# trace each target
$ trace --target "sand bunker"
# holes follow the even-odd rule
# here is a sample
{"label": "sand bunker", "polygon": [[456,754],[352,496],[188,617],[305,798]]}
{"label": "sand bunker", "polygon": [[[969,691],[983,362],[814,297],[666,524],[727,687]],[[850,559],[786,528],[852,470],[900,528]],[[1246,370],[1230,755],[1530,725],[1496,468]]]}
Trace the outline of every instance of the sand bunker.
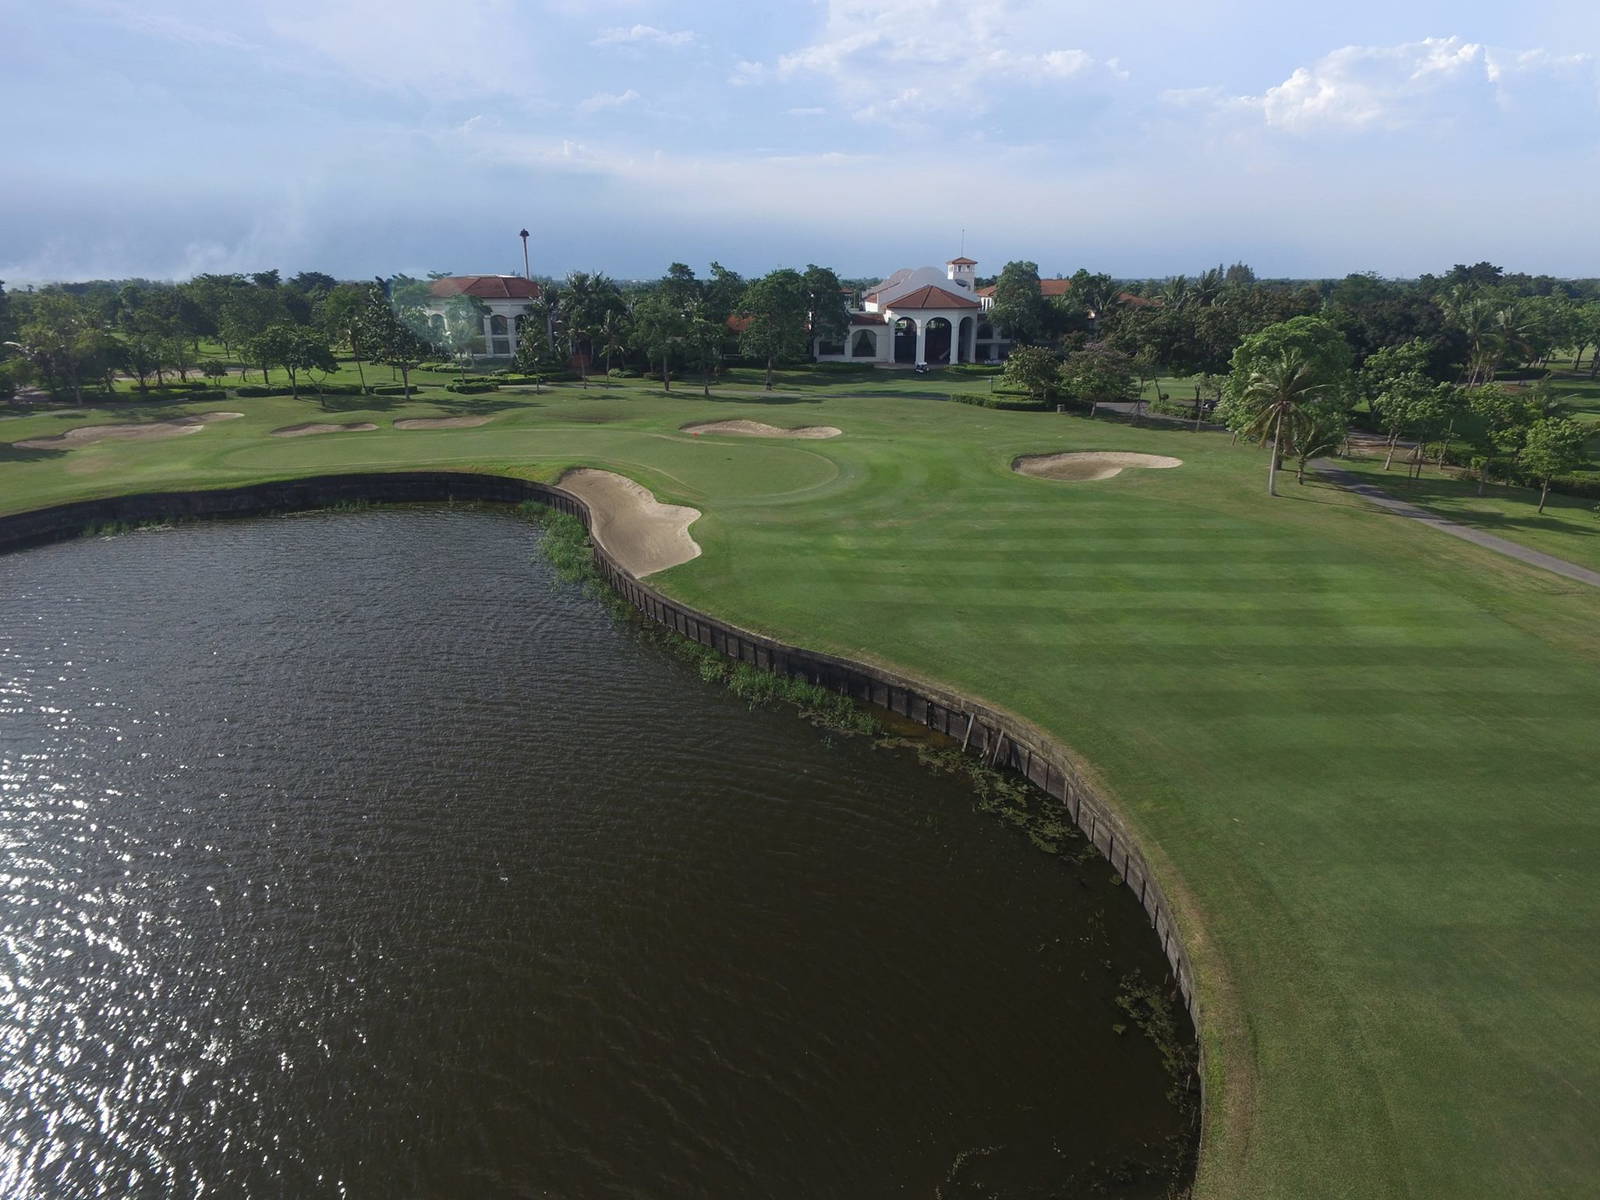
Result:
{"label": "sand bunker", "polygon": [[701,554],[701,547],[689,535],[688,528],[702,513],[693,507],[660,504],[649,490],[624,476],[607,471],[585,468],[568,471],[559,481],[559,486],[584,500],[592,514],[591,536],[634,576],[642,577],[694,559]]}
{"label": "sand bunker", "polygon": [[1130,468],[1147,468],[1166,469],[1182,466],[1182,460],[1172,457],[1130,452],[1074,452],[1023,456],[1013,460],[1012,469],[1019,473],[1041,478],[1068,481],[1087,481],[1109,479]]}
{"label": "sand bunker", "polygon": [[694,434],[711,433],[738,436],[776,438],[826,439],[839,436],[842,430],[831,426],[808,426],[793,428],[786,428],[749,420],[724,420],[689,424],[681,427],[682,431]]}
{"label": "sand bunker", "polygon": [[18,441],[14,444],[24,448],[43,449],[70,449],[104,440],[142,441],[178,437],[200,432],[207,423],[244,417],[244,413],[219,411],[178,418],[173,420],[141,423],[98,425],[73,428],[61,434]]}
{"label": "sand bunker", "polygon": [[454,417],[424,418],[406,418],[393,421],[394,428],[409,430],[444,428],[474,427],[488,423],[492,418],[488,416],[456,416]]}
{"label": "sand bunker", "polygon": [[295,437],[316,434],[364,431],[372,431],[378,429],[375,424],[362,422],[352,423],[306,423],[277,428],[269,432],[276,437]]}

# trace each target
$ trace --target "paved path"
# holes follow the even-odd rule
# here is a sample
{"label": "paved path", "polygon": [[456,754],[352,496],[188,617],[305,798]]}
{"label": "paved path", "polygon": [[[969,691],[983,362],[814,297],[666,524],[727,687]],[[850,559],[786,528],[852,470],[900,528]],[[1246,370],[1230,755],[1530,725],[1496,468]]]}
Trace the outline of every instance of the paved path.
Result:
{"label": "paved path", "polygon": [[1401,500],[1366,482],[1362,476],[1339,468],[1332,459],[1314,459],[1310,465],[1322,475],[1350,491],[1396,514],[1422,521],[1443,532],[1509,557],[1600,589],[1600,573],[1560,558],[1534,550],[1515,542],[1457,523],[1411,503]]}

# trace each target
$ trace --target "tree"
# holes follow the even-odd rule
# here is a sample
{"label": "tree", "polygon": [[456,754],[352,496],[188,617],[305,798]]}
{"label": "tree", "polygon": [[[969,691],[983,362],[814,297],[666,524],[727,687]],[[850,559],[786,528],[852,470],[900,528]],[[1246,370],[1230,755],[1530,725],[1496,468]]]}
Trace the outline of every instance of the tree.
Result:
{"label": "tree", "polygon": [[[266,333],[272,337],[272,348],[278,362],[288,374],[293,397],[298,400],[298,378],[300,373],[331,372],[337,370],[337,364],[325,334],[306,326],[286,322],[272,326]],[[321,395],[319,385],[319,401],[325,409],[325,400]]]}
{"label": "tree", "polygon": [[1228,426],[1263,443],[1270,437],[1272,446],[1268,477],[1268,495],[1275,496],[1276,474],[1286,442],[1292,442],[1310,422],[1309,405],[1327,396],[1335,384],[1320,378],[1318,367],[1306,359],[1303,349],[1291,346],[1280,350],[1277,357],[1261,362],[1252,354],[1242,363],[1237,353],[1235,371],[1229,382],[1229,395],[1224,405]]}
{"label": "tree", "polygon": [[809,298],[803,277],[794,269],[780,268],[750,283],[741,299],[738,313],[748,321],[740,339],[741,352],[752,357],[766,360],[765,390],[773,390],[775,363],[780,358],[798,358],[805,353],[808,343]]}
{"label": "tree", "polygon": [[84,382],[108,374],[115,365],[121,348],[113,337],[98,324],[86,305],[75,296],[57,289],[47,289],[32,297],[31,310],[18,328],[16,339],[7,345],[20,354],[40,381],[54,394],[70,390],[75,403],[82,404]]}
{"label": "tree", "polygon": [[478,298],[464,294],[458,294],[445,301],[442,317],[442,343],[456,360],[459,374],[464,378],[467,368],[471,365],[474,347],[483,335],[484,318],[488,311],[487,306]]}
{"label": "tree", "polygon": [[710,265],[711,278],[702,285],[703,314],[707,320],[721,321],[725,325],[727,318],[733,315],[737,308],[747,283],[738,273],[723,267],[714,260]]}
{"label": "tree", "polygon": [[[229,290],[222,302],[218,320],[218,329],[226,347],[240,355],[243,364],[256,356],[245,353],[245,347],[259,334],[269,326],[287,318],[287,313],[276,288],[242,286]],[[263,382],[267,381],[264,373]]]}
{"label": "tree", "polygon": [[1303,407],[1300,420],[1296,424],[1292,452],[1296,461],[1297,483],[1304,484],[1307,465],[1313,457],[1336,450],[1348,438],[1350,425],[1349,411],[1341,402],[1329,399],[1314,399]]}
{"label": "tree", "polygon": [[831,269],[809,264],[801,279],[806,295],[809,325],[809,335],[812,340],[843,343],[848,336],[850,316],[845,293],[835,272]]}
{"label": "tree", "polygon": [[316,322],[331,344],[342,344],[349,349],[357,367],[362,393],[366,394],[363,361],[366,351],[363,340],[363,321],[368,296],[363,288],[354,284],[340,284],[322,298],[315,311]]}
{"label": "tree", "polygon": [[[600,352],[604,355],[608,379],[612,368],[613,354],[626,353],[628,333],[626,310],[612,309],[607,312],[598,332]],[[719,321],[719,334],[725,336],[725,318]]]}
{"label": "tree", "polygon": [[704,397],[710,398],[709,388],[713,376],[721,363],[723,346],[726,336],[726,323],[715,319],[704,312],[707,306],[702,302],[698,302],[690,308],[685,336],[685,344],[691,356],[702,368]]}
{"label": "tree", "polygon": [[1347,398],[1354,382],[1352,374],[1353,355],[1348,344],[1335,326],[1320,317],[1300,316],[1271,325],[1241,340],[1231,359],[1230,393],[1240,395],[1254,372],[1267,366],[1280,364],[1287,354],[1294,352],[1310,373],[1312,383],[1321,387],[1324,393]]}
{"label": "tree", "polygon": [[1389,470],[1398,438],[1402,433],[1410,433],[1417,441],[1411,460],[1413,473],[1420,476],[1423,459],[1423,446],[1431,438],[1444,433],[1460,410],[1462,393],[1456,386],[1448,383],[1438,384],[1418,374],[1407,374],[1394,380],[1387,391],[1378,398],[1383,429],[1392,432],[1384,469]]}
{"label": "tree", "polygon": [[1029,261],[1013,261],[1007,263],[998,277],[989,314],[992,321],[1000,326],[1011,341],[1018,345],[1038,344],[1045,340],[1051,321],[1050,307],[1040,291],[1040,279],[1037,264]]}
{"label": "tree", "polygon": [[154,373],[161,383],[160,374],[165,364],[164,355],[170,337],[174,331],[154,313],[134,309],[125,311],[123,341],[125,367],[134,375],[141,393],[148,393],[147,380]]}
{"label": "tree", "polygon": [[1528,429],[1523,447],[1518,455],[1518,464],[1541,482],[1541,493],[1537,512],[1542,513],[1545,507],[1552,477],[1577,468],[1586,461],[1585,446],[1588,430],[1582,425],[1565,417],[1545,417],[1534,421]]}
{"label": "tree", "polygon": [[378,280],[369,286],[367,303],[362,326],[363,341],[376,361],[390,364],[401,372],[405,398],[410,399],[409,371],[436,351],[425,313],[418,303],[415,289],[407,289],[402,282]]}
{"label": "tree", "polygon": [[[559,304],[562,325],[569,339],[571,354],[578,364],[581,376],[586,387],[588,372],[595,354],[595,340],[599,338],[610,314],[626,312],[626,306],[617,284],[602,273],[571,272],[560,295]],[[662,291],[669,304],[678,304],[668,280],[663,283]],[[690,300],[681,305],[685,312],[699,294],[695,288]]]}
{"label": "tree", "polygon": [[689,333],[689,321],[685,311],[675,306],[668,296],[659,291],[639,299],[634,308],[632,321],[634,345],[652,362],[659,362],[664,390],[670,391],[671,370],[673,359],[681,356]]}
{"label": "tree", "polygon": [[1067,392],[1081,400],[1095,404],[1125,400],[1131,394],[1136,370],[1128,357],[1099,343],[1091,343],[1080,350],[1069,354],[1060,369],[1061,384]]}
{"label": "tree", "polygon": [[1022,390],[1035,402],[1048,403],[1054,392],[1062,384],[1062,362],[1056,354],[1045,347],[1024,345],[1013,349],[1006,359],[1001,374],[1002,382],[1009,387]]}
{"label": "tree", "polygon": [[696,278],[692,269],[685,264],[676,262],[670,264],[667,273],[659,283],[659,290],[667,303],[681,312],[686,312],[700,298],[702,286]]}
{"label": "tree", "polygon": [[333,276],[317,271],[300,271],[288,281],[288,287],[315,301],[324,297],[333,291],[339,284]]}

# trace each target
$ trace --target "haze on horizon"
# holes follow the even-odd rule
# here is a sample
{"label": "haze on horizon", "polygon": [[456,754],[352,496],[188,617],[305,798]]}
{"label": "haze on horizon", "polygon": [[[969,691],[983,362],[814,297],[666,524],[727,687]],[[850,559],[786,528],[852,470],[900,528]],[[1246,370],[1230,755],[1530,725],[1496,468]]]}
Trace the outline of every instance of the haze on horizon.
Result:
{"label": "haze on horizon", "polygon": [[940,260],[963,247],[989,271],[1024,257],[1051,274],[1085,266],[1124,277],[1163,276],[1244,259],[1263,276],[1412,275],[1487,258],[1510,270],[1600,276],[1592,209],[1600,178],[1600,64],[1584,49],[1600,40],[1600,5],[1560,0],[1505,7],[1478,0],[1361,1],[1309,11],[1258,0],[1135,1],[1115,6],[1011,0],[824,0],[786,5],[595,0],[290,0],[233,11],[188,0],[0,0],[9,63],[0,86],[12,119],[0,209],[0,277],[11,283],[114,277],[182,278],[201,271],[321,270],[352,279],[398,271],[521,272],[518,228],[528,227],[535,273],[599,270],[624,278],[659,275],[672,259],[757,273],[779,264],[826,263],[848,277]]}

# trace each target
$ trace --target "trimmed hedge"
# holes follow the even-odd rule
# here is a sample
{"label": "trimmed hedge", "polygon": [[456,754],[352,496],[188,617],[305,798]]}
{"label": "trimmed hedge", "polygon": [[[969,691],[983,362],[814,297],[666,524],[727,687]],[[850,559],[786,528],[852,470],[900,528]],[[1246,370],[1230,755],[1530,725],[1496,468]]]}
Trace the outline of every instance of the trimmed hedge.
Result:
{"label": "trimmed hedge", "polygon": [[[298,387],[298,392],[301,397],[320,395],[362,395],[360,387],[354,384],[327,384],[319,388],[312,384],[304,383]],[[235,389],[236,396],[245,397],[273,397],[294,395],[296,390],[288,385],[242,385]]]}
{"label": "trimmed hedge", "polygon": [[949,399],[958,403],[998,410],[1044,412],[1054,410],[1054,403],[1026,398],[1023,393],[1000,393],[987,395],[979,394],[950,394]]}
{"label": "trimmed hedge", "polygon": [[499,385],[493,382],[481,381],[469,381],[458,383],[453,383],[446,386],[446,392],[458,394],[479,394],[497,391]]}

